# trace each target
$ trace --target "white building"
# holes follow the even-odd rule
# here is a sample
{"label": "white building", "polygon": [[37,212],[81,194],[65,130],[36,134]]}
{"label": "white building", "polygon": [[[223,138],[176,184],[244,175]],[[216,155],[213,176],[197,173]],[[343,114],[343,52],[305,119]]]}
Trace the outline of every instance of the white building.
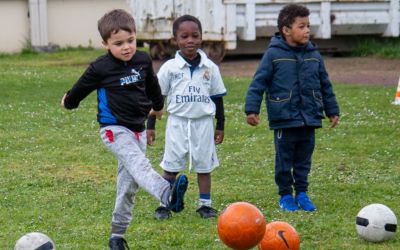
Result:
{"label": "white building", "polygon": [[315,39],[319,39],[323,42],[337,45],[335,38],[359,35],[368,35],[398,37],[400,32],[400,0],[360,0],[356,1],[348,0],[280,0],[0,0],[0,26],[2,33],[0,37],[0,52],[19,52],[23,47],[31,46],[44,49],[56,45],[62,47],[73,46],[84,46],[101,47],[101,41],[97,29],[97,20],[106,12],[112,9],[119,8],[125,9],[133,14],[137,24],[138,40],[144,41],[150,44],[152,54],[162,54],[160,47],[165,49],[171,36],[172,22],[178,16],[184,14],[191,14],[199,18],[203,26],[203,39],[211,52],[224,54],[225,50],[240,53],[249,53],[265,49],[266,39],[276,31],[276,23],[279,10],[286,4],[294,2],[304,4],[311,10],[310,20],[312,33]]}
{"label": "white building", "polygon": [[104,13],[112,9],[119,8],[123,8],[130,12],[130,8],[126,0],[121,0],[0,0],[0,28],[1,32],[0,41],[0,52],[18,52],[23,48],[31,45],[35,47],[44,48],[52,44],[62,47],[73,46],[85,46],[101,47],[101,40],[97,30],[97,21]]}

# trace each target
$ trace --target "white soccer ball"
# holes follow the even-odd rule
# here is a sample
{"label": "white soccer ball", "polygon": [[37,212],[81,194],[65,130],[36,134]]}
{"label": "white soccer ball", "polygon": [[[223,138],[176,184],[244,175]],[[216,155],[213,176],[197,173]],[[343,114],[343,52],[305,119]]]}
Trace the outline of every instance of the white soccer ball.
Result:
{"label": "white soccer ball", "polygon": [[391,209],[384,205],[380,204],[370,204],[361,209],[357,215],[356,222],[356,228],[358,233],[361,238],[367,241],[374,242],[379,242],[388,240],[392,238],[395,234],[397,227],[397,220],[395,215]]}
{"label": "white soccer ball", "polygon": [[34,232],[26,234],[19,239],[16,243],[14,250],[39,250],[37,249],[44,250],[54,250],[56,249],[54,244],[52,240],[46,235],[42,233],[38,232]]}

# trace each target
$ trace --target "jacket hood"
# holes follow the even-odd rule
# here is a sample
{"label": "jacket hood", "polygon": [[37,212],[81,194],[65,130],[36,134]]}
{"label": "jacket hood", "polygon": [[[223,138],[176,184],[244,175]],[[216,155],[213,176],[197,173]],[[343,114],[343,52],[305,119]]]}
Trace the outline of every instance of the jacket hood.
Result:
{"label": "jacket hood", "polygon": [[313,42],[309,41],[308,43],[302,46],[290,46],[283,38],[278,31],[271,39],[271,41],[269,45],[269,48],[273,47],[277,47],[286,50],[292,50],[299,51],[303,50],[310,51],[316,50],[316,46]]}

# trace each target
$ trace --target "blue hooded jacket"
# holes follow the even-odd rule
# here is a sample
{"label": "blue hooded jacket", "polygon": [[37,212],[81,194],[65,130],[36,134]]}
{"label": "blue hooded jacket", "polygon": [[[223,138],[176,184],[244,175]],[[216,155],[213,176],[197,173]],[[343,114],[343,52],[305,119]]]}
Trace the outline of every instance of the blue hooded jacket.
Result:
{"label": "blue hooded jacket", "polygon": [[288,128],[306,126],[321,127],[324,116],[324,112],[329,117],[335,115],[339,115],[339,107],[324,65],[323,59],[312,42],[308,42],[305,46],[292,47],[277,33],[271,40],[269,47],[264,55],[250,85],[246,96],[245,105],[245,110],[246,114],[254,113],[259,114],[264,92],[268,115],[269,125],[271,129]]}

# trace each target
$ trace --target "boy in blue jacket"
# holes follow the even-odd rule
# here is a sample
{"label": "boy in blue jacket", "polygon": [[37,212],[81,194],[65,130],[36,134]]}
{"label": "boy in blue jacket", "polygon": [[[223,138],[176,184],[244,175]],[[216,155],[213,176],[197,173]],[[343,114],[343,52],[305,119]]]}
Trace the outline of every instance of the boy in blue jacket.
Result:
{"label": "boy in blue jacket", "polygon": [[[248,90],[245,103],[245,112],[247,116],[247,123],[254,126],[260,123],[259,115],[261,103],[265,92],[269,124],[270,129],[274,130],[275,158],[275,181],[279,190],[280,199],[279,204],[281,208],[287,211],[295,211],[301,209],[308,211],[315,211],[316,207],[307,195],[308,187],[308,177],[311,167],[311,161],[315,143],[315,129],[323,126],[321,121],[324,117],[323,111],[330,120],[332,129],[339,123],[339,107],[321,56],[310,39],[309,9],[304,6],[295,4],[288,4],[279,12],[278,25],[279,32],[272,38],[268,48],[263,57]],[[295,197],[292,196],[294,187]]]}

